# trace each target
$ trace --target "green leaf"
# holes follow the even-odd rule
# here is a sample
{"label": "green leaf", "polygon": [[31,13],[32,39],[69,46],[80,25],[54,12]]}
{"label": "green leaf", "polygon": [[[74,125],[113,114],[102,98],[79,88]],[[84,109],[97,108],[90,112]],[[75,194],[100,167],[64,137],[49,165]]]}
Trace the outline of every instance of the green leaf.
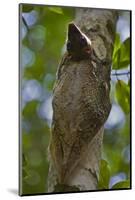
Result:
{"label": "green leaf", "polygon": [[120,55],[120,49],[121,43],[120,38],[120,34],[116,33],[114,47],[112,59],[113,63],[113,69],[117,69],[119,57]]}
{"label": "green leaf", "polygon": [[125,55],[126,53],[129,58],[130,54],[130,37],[129,37],[123,42],[124,48]]}
{"label": "green leaf", "polygon": [[119,80],[118,81],[116,84],[116,93],[115,93],[117,101],[125,113],[126,114],[128,114],[130,111],[130,89],[129,85],[124,82],[125,81]]}
{"label": "green leaf", "polygon": [[118,65],[120,70],[121,69],[128,67],[129,63],[130,65],[130,60],[128,59],[126,60],[121,60]]}
{"label": "green leaf", "polygon": [[116,45],[115,43],[116,46],[113,53],[113,69],[120,69],[128,67],[128,66],[130,63],[130,38],[128,38],[120,45],[121,44],[117,41]]}
{"label": "green leaf", "polygon": [[27,103],[22,112],[22,114],[25,118],[30,119],[32,119],[33,115],[34,117],[36,113],[37,104],[38,106],[38,101],[34,100],[32,101]]}
{"label": "green leaf", "polygon": [[24,73],[24,77],[28,79],[33,79],[42,80],[42,79],[44,76],[45,71],[45,67],[43,63],[43,59],[37,52],[36,55],[36,59],[33,65],[30,67],[25,68]]}
{"label": "green leaf", "polygon": [[58,14],[63,14],[63,12],[62,8],[58,7],[49,7],[48,9],[53,12],[54,12]]}
{"label": "green leaf", "polygon": [[123,68],[127,67],[130,63],[130,38],[127,38],[122,44],[120,50],[120,59],[119,68]]}
{"label": "green leaf", "polygon": [[118,69],[120,57],[120,50],[119,48],[113,57],[113,61],[112,66],[113,69]]}
{"label": "green leaf", "polygon": [[114,46],[113,55],[113,60],[115,58],[116,54],[119,49],[121,45],[120,36],[120,34],[116,33]]}
{"label": "green leaf", "polygon": [[119,189],[124,188],[122,189],[130,188],[130,181],[128,180],[124,181],[122,181],[117,183],[114,185],[113,185],[111,189]]}
{"label": "green leaf", "polygon": [[110,167],[107,161],[103,160],[101,160],[100,167],[100,172],[99,177],[98,188],[101,189],[109,189],[109,185],[110,175]]}

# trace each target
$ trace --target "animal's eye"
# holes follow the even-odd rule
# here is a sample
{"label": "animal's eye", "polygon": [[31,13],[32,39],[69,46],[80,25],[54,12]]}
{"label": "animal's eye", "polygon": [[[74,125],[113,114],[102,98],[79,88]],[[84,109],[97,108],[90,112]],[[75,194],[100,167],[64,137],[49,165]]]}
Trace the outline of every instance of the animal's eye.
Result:
{"label": "animal's eye", "polygon": [[72,46],[70,41],[68,41],[67,44],[67,50],[71,50],[71,48]]}
{"label": "animal's eye", "polygon": [[81,45],[84,46],[87,44],[86,39],[83,37],[81,37]]}

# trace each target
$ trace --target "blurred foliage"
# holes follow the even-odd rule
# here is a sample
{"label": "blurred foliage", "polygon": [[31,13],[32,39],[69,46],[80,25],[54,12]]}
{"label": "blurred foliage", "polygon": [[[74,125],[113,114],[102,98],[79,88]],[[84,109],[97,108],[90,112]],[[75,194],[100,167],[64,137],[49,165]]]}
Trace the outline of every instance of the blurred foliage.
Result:
{"label": "blurred foliage", "polygon": [[[61,57],[64,51],[64,46],[66,35],[67,24],[74,19],[75,10],[74,8],[62,7],[40,6],[36,5],[24,4],[20,5],[21,21],[20,25],[21,45],[21,72],[22,76],[21,85],[21,97],[22,117],[21,121],[22,143],[22,190],[23,194],[35,194],[47,192],[47,179],[48,169],[47,148],[49,143],[50,131],[50,127],[52,115],[51,101],[52,97],[52,91],[55,79],[56,70]],[[114,126],[113,128],[105,129],[104,139],[103,160],[101,161],[99,183],[99,189],[120,188],[129,188],[130,172],[130,157],[129,159],[130,151],[130,79],[127,84],[124,80],[119,80],[119,76],[117,79],[112,85],[113,91],[111,94],[112,102],[120,106],[124,113],[125,121],[122,126]],[[113,68],[118,71],[122,69],[127,69],[130,64],[130,39],[128,38],[122,43],[119,34],[116,34],[113,57]],[[117,181],[112,181],[112,179],[117,177]]]}
{"label": "blurred foliage", "polygon": [[111,174],[110,171],[110,167],[107,162],[108,161],[102,160],[101,159],[100,168],[100,174],[99,178],[98,187],[100,189],[109,189],[109,185],[110,175]]}
{"label": "blurred foliage", "polygon": [[130,188],[130,180],[126,180],[128,181],[121,181],[112,186],[112,189],[121,189],[124,188],[122,189],[126,188]]}
{"label": "blurred foliage", "polygon": [[[112,62],[112,69],[113,69],[117,70],[116,77],[116,82],[111,85],[115,87],[115,89],[113,93],[113,99],[112,101],[117,103],[121,108],[125,114],[125,122],[123,126],[119,129],[115,128],[111,130],[105,130],[104,141],[104,156],[107,160],[101,160],[100,167],[100,171],[98,187],[100,189],[111,189],[130,188],[130,77],[128,76],[129,72],[130,71],[125,71],[125,75],[127,75],[128,80],[126,83],[125,80],[120,80],[118,74],[120,74],[119,71],[123,68],[129,69],[130,63],[130,38],[128,37],[125,41],[121,42],[120,35],[119,33],[116,33]],[[116,180],[111,181],[111,176],[112,178],[114,174],[116,174],[115,179]]]}
{"label": "blurred foliage", "polygon": [[119,69],[126,68],[130,63],[130,38],[128,38],[123,42],[121,44],[120,37],[120,36],[117,32],[115,39],[116,37],[114,47],[115,47],[113,53],[113,69]]}
{"label": "blurred foliage", "polygon": [[116,97],[119,104],[122,108],[126,115],[127,114],[130,112],[130,89],[129,85],[124,82],[125,81],[119,80],[118,80],[116,84]]}

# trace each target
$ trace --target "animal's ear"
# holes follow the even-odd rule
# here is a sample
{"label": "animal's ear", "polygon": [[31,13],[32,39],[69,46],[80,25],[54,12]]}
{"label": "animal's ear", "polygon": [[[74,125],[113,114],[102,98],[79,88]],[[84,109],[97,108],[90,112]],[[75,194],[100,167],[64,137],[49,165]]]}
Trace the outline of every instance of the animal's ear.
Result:
{"label": "animal's ear", "polygon": [[74,37],[74,35],[80,35],[81,33],[78,27],[73,23],[69,23],[68,28],[68,39],[72,40]]}

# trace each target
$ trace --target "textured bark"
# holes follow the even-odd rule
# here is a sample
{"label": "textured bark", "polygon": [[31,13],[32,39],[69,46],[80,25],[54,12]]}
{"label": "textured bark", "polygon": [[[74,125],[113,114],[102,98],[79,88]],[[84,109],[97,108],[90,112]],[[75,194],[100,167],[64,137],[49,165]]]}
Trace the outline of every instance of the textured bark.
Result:
{"label": "textured bark", "polygon": [[[110,100],[109,96],[110,86],[110,77],[111,67],[110,62],[103,62],[106,61],[111,61],[115,34],[115,30],[117,18],[117,13],[112,10],[84,9],[76,9],[76,13],[75,24],[89,37],[92,42],[92,48],[93,48],[97,58],[104,63],[102,66],[96,61],[91,61],[92,65],[89,65],[88,61],[73,62],[65,63],[63,69],[63,75],[62,79],[57,81],[54,93],[54,106],[53,104],[54,111],[52,131],[51,146],[50,164],[48,182],[48,192],[79,191],[96,190],[98,181],[99,169],[99,164],[101,159],[101,155],[103,136],[104,129],[103,126],[107,118],[110,111]],[[93,104],[88,107],[89,113],[83,105],[81,107],[83,112],[79,112],[77,116],[73,115],[77,113],[73,113],[74,107],[77,107],[76,103],[81,101],[77,99],[80,93],[80,99],[83,91],[79,91],[80,85],[85,88],[86,93],[88,92],[88,99],[86,94],[85,95],[84,104]],[[59,140],[66,140],[70,147],[70,148],[74,146],[69,144],[76,140],[80,137],[78,143],[82,146],[79,154],[79,145],[74,148],[78,153],[79,159],[75,157],[75,153],[70,151],[68,147],[64,146],[62,154],[60,151],[61,146]],[[63,162],[62,157],[63,155],[69,159],[67,169],[64,165],[64,172],[67,176],[63,185],[59,182],[58,171],[62,169],[59,162]],[[70,132],[65,136],[59,133],[62,129],[69,130],[66,126],[67,121],[64,123],[64,119],[68,120],[73,129],[79,130],[81,133],[75,133],[75,136]],[[87,118],[79,125],[79,129],[76,128],[77,121],[84,117]],[[52,151],[54,143],[57,148]],[[52,161],[56,160],[57,165]],[[70,162],[70,152],[72,160]],[[100,91],[99,85],[102,86]],[[96,128],[91,125],[95,124]],[[68,134],[70,138],[66,138]],[[91,130],[88,124],[92,127]],[[92,116],[89,115],[91,111]],[[80,138],[85,136],[87,138]],[[84,140],[82,143],[80,139]],[[62,87],[65,89],[62,91]],[[66,105],[68,107],[66,111]],[[72,106],[70,105],[72,101]],[[55,122],[57,127],[55,127]],[[59,159],[55,157],[56,155]],[[74,91],[74,94],[71,92]],[[63,112],[62,109],[65,109]],[[99,116],[99,119],[96,117]]]}

